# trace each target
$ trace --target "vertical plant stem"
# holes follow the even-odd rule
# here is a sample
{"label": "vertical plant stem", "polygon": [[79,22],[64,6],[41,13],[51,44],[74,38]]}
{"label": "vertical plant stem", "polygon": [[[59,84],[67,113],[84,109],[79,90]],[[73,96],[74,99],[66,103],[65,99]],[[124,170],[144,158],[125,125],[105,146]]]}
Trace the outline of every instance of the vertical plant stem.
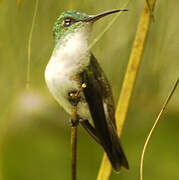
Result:
{"label": "vertical plant stem", "polygon": [[[126,117],[132,94],[136,80],[136,79],[143,53],[146,42],[146,40],[150,26],[151,18],[150,10],[148,8],[147,4],[145,3],[141,16],[138,26],[131,54],[124,79],[121,92],[116,111],[116,120],[118,131],[119,137],[121,134],[122,130]],[[150,0],[151,7],[153,8],[155,4],[155,0]]]}
{"label": "vertical plant stem", "polygon": [[[72,171],[71,169],[72,175],[72,180],[76,180],[77,172],[76,173],[77,161],[76,157],[77,155],[77,126],[72,126],[71,129],[71,165]],[[73,123],[75,123],[77,120],[77,106],[73,106],[72,112],[73,110],[72,119]]]}
{"label": "vertical plant stem", "polygon": [[[128,109],[130,102],[136,79],[143,53],[146,42],[146,40],[148,33],[150,25],[151,19],[151,15],[147,5],[146,2],[145,3],[138,26],[133,46],[126,73],[124,79],[116,111],[115,115],[118,132],[118,135],[121,136],[122,131],[125,121],[127,115]],[[106,154],[104,154],[104,155],[98,175],[97,180],[108,180],[110,176],[111,172],[111,166]],[[155,4],[155,0],[149,0],[151,8],[153,9]]]}
{"label": "vertical plant stem", "polygon": [[164,103],[161,110],[158,115],[149,133],[144,145],[142,152],[140,164],[140,180],[143,180],[143,167],[144,155],[148,144],[150,140],[152,134],[155,128],[159,121],[162,114],[166,108],[168,104],[176,89],[179,83],[179,78],[178,78],[172,89],[172,90]]}
{"label": "vertical plant stem", "polygon": [[78,119],[77,114],[77,106],[79,102],[79,96],[83,89],[86,88],[86,84],[84,83],[83,83],[80,88],[76,93],[70,93],[70,96],[74,102],[73,106],[72,107],[72,120],[71,137],[71,160],[72,172],[71,170],[72,174],[72,180],[76,180],[77,178],[77,169],[76,171],[77,167],[77,128],[78,122],[77,124]]}
{"label": "vertical plant stem", "polygon": [[38,8],[39,0],[36,0],[34,13],[33,16],[32,23],[29,35],[28,42],[28,56],[27,67],[26,82],[26,88],[30,88],[30,80],[31,64],[31,50],[32,36],[34,29],[36,19]]}

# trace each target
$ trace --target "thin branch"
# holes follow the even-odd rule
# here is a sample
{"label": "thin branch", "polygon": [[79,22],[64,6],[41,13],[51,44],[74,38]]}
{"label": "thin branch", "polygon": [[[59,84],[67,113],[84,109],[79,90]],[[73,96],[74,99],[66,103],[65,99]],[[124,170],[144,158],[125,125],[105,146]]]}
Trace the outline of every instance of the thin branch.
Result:
{"label": "thin branch", "polygon": [[[121,135],[122,131],[126,118],[132,94],[136,80],[137,75],[142,57],[149,29],[151,20],[151,16],[150,11],[148,8],[147,4],[145,3],[138,26],[131,54],[124,79],[124,80],[121,91],[120,96],[115,114],[117,127],[119,136]],[[111,165],[105,153],[104,155],[98,175],[97,180],[108,180],[110,176],[111,172]],[[153,10],[155,4],[155,0],[150,0],[150,4]]]}
{"label": "thin branch", "polygon": [[77,157],[76,159],[77,155],[77,126],[78,124],[77,120],[78,122],[77,111],[77,106],[80,99],[80,93],[84,90],[82,89],[86,88],[86,84],[84,82],[76,93],[70,93],[70,97],[72,101],[73,105],[72,106],[72,125],[73,123],[71,130],[71,164],[72,172],[71,170],[72,174],[72,180],[76,180],[77,172],[76,173],[77,163]]}
{"label": "thin branch", "polygon": [[[77,161],[76,163],[77,149],[77,126],[72,126],[71,129],[71,164],[72,172],[71,170],[72,174],[72,180],[76,180],[76,173],[77,175],[76,171]],[[73,106],[72,111],[73,111],[72,114],[72,120],[74,124],[76,123],[77,119],[77,106]]]}
{"label": "thin branch", "polygon": [[169,95],[163,105],[161,110],[158,115],[149,133],[144,145],[142,152],[140,164],[140,180],[143,180],[143,167],[144,155],[148,144],[151,138],[151,136],[153,133],[153,132],[161,117],[161,116],[166,108],[177,87],[179,83],[179,78],[178,78],[174,85],[174,86],[171,91]]}
{"label": "thin branch", "polygon": [[32,23],[29,35],[28,42],[28,58],[27,67],[26,82],[26,88],[29,88],[30,86],[30,74],[31,68],[30,70],[31,66],[31,48],[32,36],[34,29],[36,19],[38,8],[39,0],[36,0],[34,13],[32,21]]}

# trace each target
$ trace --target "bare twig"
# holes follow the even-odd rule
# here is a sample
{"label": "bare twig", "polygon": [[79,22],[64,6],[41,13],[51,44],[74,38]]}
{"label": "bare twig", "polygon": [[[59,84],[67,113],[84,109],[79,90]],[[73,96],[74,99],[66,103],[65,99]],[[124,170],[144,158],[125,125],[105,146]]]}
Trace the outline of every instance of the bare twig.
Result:
{"label": "bare twig", "polygon": [[[72,174],[72,180],[76,180],[76,166],[77,162],[76,164],[77,147],[77,126],[72,126],[71,129],[71,164],[72,172],[71,170]],[[77,120],[77,106],[73,106],[72,111],[73,111],[72,118],[73,123],[75,124]]]}
{"label": "bare twig", "polygon": [[152,134],[155,128],[159,121],[161,116],[168,104],[176,89],[179,83],[179,78],[178,78],[175,84],[166,100],[163,105],[161,110],[158,115],[149,133],[144,145],[142,152],[140,164],[140,180],[143,180],[143,167],[144,155],[148,144]]}
{"label": "bare twig", "polygon": [[72,100],[74,103],[72,107],[72,120],[73,126],[71,128],[71,164],[72,172],[71,170],[72,174],[72,180],[76,180],[77,172],[76,173],[77,161],[77,157],[76,159],[77,155],[77,124],[76,124],[78,120],[77,113],[77,107],[79,100],[79,96],[83,89],[86,88],[86,84],[84,83],[83,83],[80,88],[76,93],[70,93],[70,98],[71,96]]}

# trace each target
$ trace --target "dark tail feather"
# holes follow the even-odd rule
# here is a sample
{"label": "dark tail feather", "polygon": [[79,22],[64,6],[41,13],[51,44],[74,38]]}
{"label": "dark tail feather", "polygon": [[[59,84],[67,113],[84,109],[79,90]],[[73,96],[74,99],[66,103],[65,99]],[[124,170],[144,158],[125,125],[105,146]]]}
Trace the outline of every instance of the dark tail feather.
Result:
{"label": "dark tail feather", "polygon": [[123,150],[118,137],[116,133],[114,132],[116,131],[112,131],[115,133],[112,133],[111,140],[111,147],[107,147],[106,144],[101,143],[103,144],[102,145],[110,161],[113,168],[116,172],[119,172],[121,168],[121,166],[122,166],[127,169],[129,169],[129,165],[126,157]]}

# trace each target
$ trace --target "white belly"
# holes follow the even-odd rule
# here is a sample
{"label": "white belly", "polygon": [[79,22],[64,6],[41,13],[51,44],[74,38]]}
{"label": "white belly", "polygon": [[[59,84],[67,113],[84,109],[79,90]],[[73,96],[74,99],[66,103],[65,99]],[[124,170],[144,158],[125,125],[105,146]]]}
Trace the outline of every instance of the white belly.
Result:
{"label": "white belly", "polygon": [[[65,70],[62,64],[58,64],[60,63],[54,61],[50,61],[46,68],[45,75],[45,79],[48,87],[50,91],[54,97],[63,108],[71,115],[72,113],[72,106],[68,99],[69,92],[74,91],[78,91],[80,87],[79,86],[78,82],[70,79],[71,77],[71,73],[69,73],[70,69],[69,68]],[[77,111],[78,114],[81,118],[90,120],[91,118],[88,106],[89,105],[85,102],[87,101],[78,102]],[[85,99],[83,93],[80,95],[84,97],[81,99]]]}

